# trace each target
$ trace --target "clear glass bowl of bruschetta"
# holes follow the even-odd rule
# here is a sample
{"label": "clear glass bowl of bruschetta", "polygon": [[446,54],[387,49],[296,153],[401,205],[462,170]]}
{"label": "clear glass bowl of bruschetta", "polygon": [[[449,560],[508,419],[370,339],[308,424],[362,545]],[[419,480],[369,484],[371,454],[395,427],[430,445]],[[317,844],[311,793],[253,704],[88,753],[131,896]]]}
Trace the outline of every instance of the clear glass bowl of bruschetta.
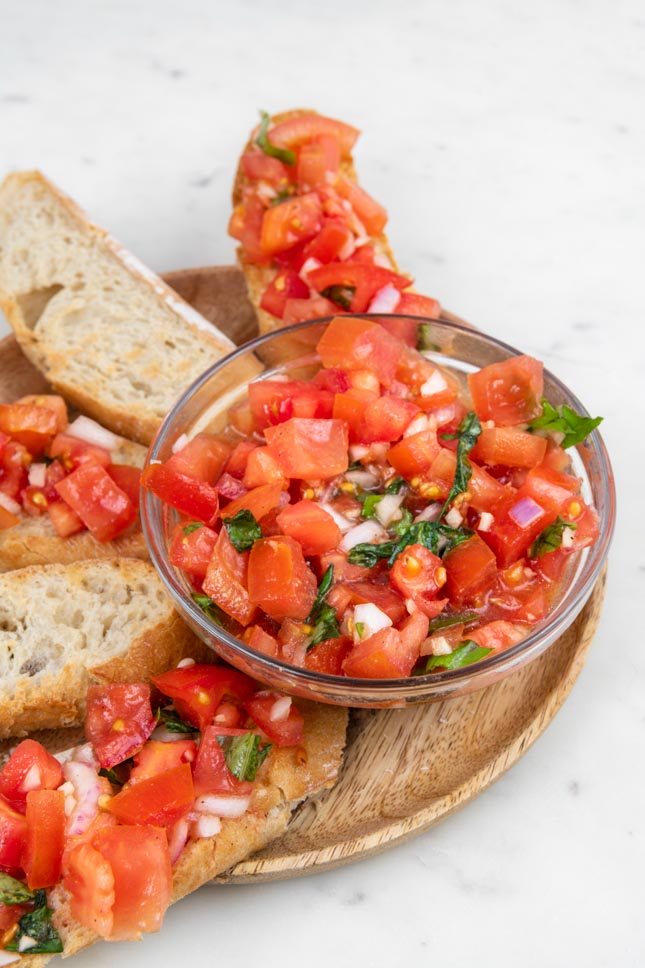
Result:
{"label": "clear glass bowl of bruschetta", "polygon": [[540,361],[456,322],[397,315],[343,315],[286,327],[255,339],[215,364],[182,395],[165,419],[151,447],[142,478],[142,523],[151,557],[176,607],[195,632],[225,660],[271,687],[314,700],[351,706],[388,707],[447,699],[487,687],[538,657],[570,630],[601,580],[614,525],[615,495],[610,462],[595,419]]}

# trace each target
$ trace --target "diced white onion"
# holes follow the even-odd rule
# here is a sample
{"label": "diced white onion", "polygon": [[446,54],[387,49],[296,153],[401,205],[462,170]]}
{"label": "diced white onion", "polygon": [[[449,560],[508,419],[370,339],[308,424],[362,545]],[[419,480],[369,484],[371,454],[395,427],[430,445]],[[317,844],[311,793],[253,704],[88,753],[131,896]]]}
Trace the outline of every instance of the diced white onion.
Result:
{"label": "diced white onion", "polygon": [[441,502],[433,502],[428,505],[414,517],[414,523],[418,523],[424,521],[437,521],[443,506]]}
{"label": "diced white onion", "polygon": [[177,663],[177,668],[183,668],[192,666],[196,664],[194,659],[191,657],[186,657],[182,659]]}
{"label": "diced white onion", "polygon": [[423,413],[419,413],[411,421],[403,432],[403,437],[408,437],[413,435],[430,429],[430,421],[427,415]]}
{"label": "diced white onion", "polygon": [[350,258],[350,257],[354,252],[356,247],[355,240],[351,235],[344,244],[339,251],[337,256],[340,261],[344,261]]}
{"label": "diced white onion", "polygon": [[41,773],[39,765],[37,763],[33,763],[32,765],[24,776],[19,788],[22,792],[27,793],[39,788],[41,784]]}
{"label": "diced white onion", "polygon": [[556,445],[561,445],[566,435],[564,432],[558,431],[551,431],[550,433],[551,437]]}
{"label": "diced white onion", "polygon": [[16,515],[20,513],[21,509],[21,505],[0,490],[0,506],[10,513]]}
{"label": "diced white onion", "polygon": [[380,523],[386,528],[395,520],[400,520],[401,516],[401,505],[404,499],[405,494],[386,494],[375,506],[375,514]]}
{"label": "diced white onion", "polygon": [[28,471],[28,480],[30,485],[36,487],[43,487],[46,482],[46,476],[47,466],[43,463],[40,462],[31,464]]}
{"label": "diced white onion", "polygon": [[495,421],[493,420],[482,421],[482,428],[489,429],[494,429],[495,425]]}
{"label": "diced white onion", "polygon": [[250,801],[250,797],[232,796],[222,796],[214,794],[205,794],[196,798],[195,804],[195,808],[199,813],[210,814],[219,817],[231,819],[235,819],[244,815],[248,808]]}
{"label": "diced white onion", "polygon": [[452,507],[445,517],[446,523],[453,528],[459,528],[463,521],[463,517],[457,509]]}
{"label": "diced white onion", "polygon": [[448,640],[442,636],[433,636],[430,638],[431,650],[432,655],[449,655],[453,650]]}
{"label": "diced white onion", "polygon": [[364,489],[368,489],[375,486],[378,482],[378,478],[368,470],[358,470],[351,471],[346,471],[345,478],[355,484]]}
{"label": "diced white onion", "polygon": [[514,505],[508,512],[509,516],[519,528],[526,529],[530,527],[543,516],[544,512],[541,506],[530,497],[524,497]]}
{"label": "diced white onion", "polygon": [[360,444],[352,444],[349,448],[349,455],[352,462],[359,461],[368,455],[370,450],[368,446]]}
{"label": "diced white onion", "polygon": [[309,272],[321,267],[322,263],[317,259],[313,257],[309,257],[303,264],[299,272],[300,277],[308,286],[309,284],[308,276]]}
{"label": "diced white onion", "polygon": [[98,773],[100,766],[98,759],[94,750],[90,743],[86,743],[72,749],[71,754],[71,759],[75,762],[85,763],[94,769],[94,771]]}
{"label": "diced white onion", "polygon": [[407,612],[411,615],[418,611],[418,608],[416,604],[413,599],[409,598],[405,600],[405,605]]}
{"label": "diced white onion", "polygon": [[[354,639],[355,643],[368,638],[377,632],[392,625],[392,621],[387,614],[380,609],[373,603],[364,603],[355,606],[354,611]],[[361,626],[362,634],[358,634],[357,625]]]}
{"label": "diced white onion", "polygon": [[256,194],[263,200],[269,202],[276,197],[277,193],[274,187],[267,182],[263,181],[259,181],[256,187]]}
{"label": "diced white onion", "polygon": [[485,511],[481,513],[477,527],[477,530],[485,532],[489,532],[494,521],[494,517],[492,513]]}
{"label": "diced white onion", "polygon": [[442,373],[437,368],[430,377],[420,386],[420,395],[426,397],[432,396],[445,390],[448,385]]}
{"label": "diced white onion", "polygon": [[386,533],[380,523],[374,519],[370,519],[352,528],[345,534],[340,544],[340,549],[344,552],[348,552],[356,545],[362,543],[373,543],[386,537]]}
{"label": "diced white onion", "polygon": [[66,432],[70,435],[76,438],[103,448],[110,451],[116,449],[121,444],[121,438],[90,418],[82,415],[74,420],[68,427]]}
{"label": "diced white onion", "polygon": [[212,838],[221,832],[221,820],[218,816],[207,814],[202,814],[197,820],[192,823],[190,830],[191,837],[194,839]]}
{"label": "diced white onion", "polygon": [[561,543],[562,548],[568,549],[572,547],[574,542],[575,536],[575,531],[571,528],[567,527],[563,529]]}
{"label": "diced white onion", "polygon": [[187,841],[190,827],[188,822],[185,817],[177,821],[170,830],[169,843],[169,850],[171,865],[174,865],[178,859]]}
{"label": "diced white onion", "polygon": [[172,446],[172,453],[175,454],[182,450],[189,442],[188,434],[182,433],[175,441]]}
{"label": "diced white onion", "polygon": [[400,300],[401,293],[393,286],[388,284],[377,291],[370,303],[367,311],[371,313],[390,313],[394,312]]}
{"label": "diced white onion", "polygon": [[18,951],[22,953],[26,952],[38,945],[38,940],[28,935],[23,935],[20,939],[18,943]]}
{"label": "diced white onion", "polygon": [[271,722],[283,722],[288,718],[292,703],[292,700],[290,696],[282,696],[273,703],[269,712],[269,718]]}
{"label": "diced white onion", "polygon": [[353,522],[348,519],[335,510],[330,504],[320,502],[319,506],[331,516],[343,534],[353,528]]}

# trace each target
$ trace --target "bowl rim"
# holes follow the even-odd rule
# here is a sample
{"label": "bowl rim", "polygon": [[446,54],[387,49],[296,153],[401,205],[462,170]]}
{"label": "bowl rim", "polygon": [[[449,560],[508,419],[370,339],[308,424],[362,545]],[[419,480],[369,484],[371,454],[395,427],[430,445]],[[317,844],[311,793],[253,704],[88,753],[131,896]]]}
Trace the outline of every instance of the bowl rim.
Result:
{"label": "bowl rim", "polygon": [[[174,574],[174,567],[158,551],[152,520],[152,510],[156,504],[165,504],[149,490],[141,488],[141,517],[142,529],[151,560],[169,593],[179,607],[187,610],[191,618],[206,635],[221,639],[245,658],[278,674],[287,672],[292,680],[300,686],[332,686],[347,692],[373,690],[376,702],[383,701],[389,693],[400,690],[410,695],[423,694],[431,687],[457,687],[481,675],[515,666],[519,659],[529,659],[556,639],[572,622],[585,604],[605,564],[616,522],[616,492],[611,462],[601,434],[596,428],[585,439],[585,445],[596,451],[602,478],[601,485],[606,494],[605,513],[600,522],[599,539],[587,550],[594,559],[584,580],[570,601],[566,593],[556,609],[555,620],[551,612],[523,639],[515,645],[464,667],[398,678],[376,679],[339,676],[295,666],[249,648],[244,642],[209,619],[193,599],[188,597]],[[326,316],[279,328],[242,344],[208,368],[179,396],[162,421],[149,448],[144,467],[156,461],[170,427],[187,402],[219,371],[241,356],[250,353],[276,338],[329,322],[336,317]],[[356,313],[342,316],[379,321],[383,318],[414,319],[418,324],[429,323],[479,338],[512,355],[525,355],[517,348],[482,331],[461,322],[398,313],[384,314]],[[591,416],[580,401],[558,377],[545,367],[544,374],[581,416]]]}

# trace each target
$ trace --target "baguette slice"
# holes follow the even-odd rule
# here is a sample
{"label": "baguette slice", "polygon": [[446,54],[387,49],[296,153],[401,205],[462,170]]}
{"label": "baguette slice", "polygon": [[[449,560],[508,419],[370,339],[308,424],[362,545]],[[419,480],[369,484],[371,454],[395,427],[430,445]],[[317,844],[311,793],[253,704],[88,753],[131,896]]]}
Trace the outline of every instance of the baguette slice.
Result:
{"label": "baguette slice", "polygon": [[25,354],[57,391],[78,408],[119,434],[148,445],[158,426],[178,395],[212,364],[235,348],[231,340],[206,320],[103,230],[91,224],[80,209],[38,171],[10,174],[0,187],[0,303]]}
{"label": "baguette slice", "polygon": [[187,655],[195,657],[211,655],[175,612],[151,563],[126,558],[29,567],[0,575],[0,737],[23,735],[28,731],[74,725],[83,721],[86,687],[92,682],[102,682],[146,680],[172,666]]}
{"label": "baguette slice", "polygon": [[[23,514],[19,524],[5,530],[0,530],[0,572],[32,566],[53,563],[65,564],[86,559],[126,557],[132,557],[147,560],[149,556],[139,520],[113,541],[105,542],[99,541],[87,530],[65,537],[59,537],[48,514],[35,517]],[[121,444],[111,455],[114,464],[129,464],[141,468],[145,459],[146,450],[143,446],[123,439]]]}
{"label": "baguette slice", "polygon": [[[341,767],[348,717],[348,709],[295,700],[304,717],[304,744],[300,749],[274,747],[259,773],[249,812],[239,820],[223,820],[220,834],[215,837],[190,842],[184,849],[173,871],[173,903],[259,850],[284,833],[294,809],[303,799],[319,794],[334,785]],[[48,903],[53,911],[52,920],[64,944],[64,958],[102,939],[92,931],[76,922],[71,912],[69,895],[61,884],[48,891]],[[17,968],[42,968],[53,956],[45,954],[31,955],[24,953]]]}
{"label": "baguette slice", "polygon": [[[267,333],[281,327],[281,321],[260,307],[260,302],[263,292],[276,275],[276,269],[271,265],[256,264],[249,262],[241,246],[236,249],[238,263],[243,272],[249,297],[257,316],[261,333]],[[371,239],[383,264],[395,271],[400,272],[386,234]],[[239,163],[235,179],[232,197],[234,207],[242,202],[244,188],[249,182]],[[309,109],[295,109],[272,116],[271,123],[275,125],[302,115],[319,113]],[[349,178],[358,183],[358,177],[352,157],[341,160],[340,168]],[[259,130],[257,126],[253,131],[245,148],[243,154],[254,145]]]}

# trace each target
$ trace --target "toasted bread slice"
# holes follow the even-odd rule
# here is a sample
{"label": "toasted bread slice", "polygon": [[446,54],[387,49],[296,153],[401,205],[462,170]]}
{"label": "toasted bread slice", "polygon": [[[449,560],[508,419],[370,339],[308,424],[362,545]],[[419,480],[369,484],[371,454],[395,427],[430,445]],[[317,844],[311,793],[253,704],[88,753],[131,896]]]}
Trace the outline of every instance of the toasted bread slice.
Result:
{"label": "toasted bread slice", "polygon": [[[246,282],[249,298],[256,312],[261,334],[280,328],[281,321],[260,307],[260,301],[265,289],[273,279],[276,273],[275,266],[255,264],[248,261],[241,246],[237,250],[237,258]],[[384,264],[395,271],[399,270],[386,234],[382,234],[372,239],[376,250]],[[239,205],[242,200],[244,187],[249,182],[239,163],[232,192],[233,207]],[[319,113],[309,109],[295,109],[274,115],[271,119],[271,124],[276,125],[301,115]],[[341,170],[354,181],[359,182],[353,158],[341,160]],[[259,130],[257,126],[253,131],[243,153],[249,150],[255,142]]]}
{"label": "toasted bread slice", "polygon": [[182,657],[211,655],[175,612],[151,563],[124,558],[29,567],[0,575],[0,737],[24,734],[28,731],[74,725],[83,721],[85,692],[89,683],[148,679],[177,663]]}
{"label": "toasted bread slice", "polygon": [[91,224],[79,208],[38,171],[10,174],[0,187],[0,303],[24,352],[54,388],[71,403],[117,433],[148,445],[161,421],[179,394],[212,364],[235,348],[232,341],[193,309],[103,230]]}

